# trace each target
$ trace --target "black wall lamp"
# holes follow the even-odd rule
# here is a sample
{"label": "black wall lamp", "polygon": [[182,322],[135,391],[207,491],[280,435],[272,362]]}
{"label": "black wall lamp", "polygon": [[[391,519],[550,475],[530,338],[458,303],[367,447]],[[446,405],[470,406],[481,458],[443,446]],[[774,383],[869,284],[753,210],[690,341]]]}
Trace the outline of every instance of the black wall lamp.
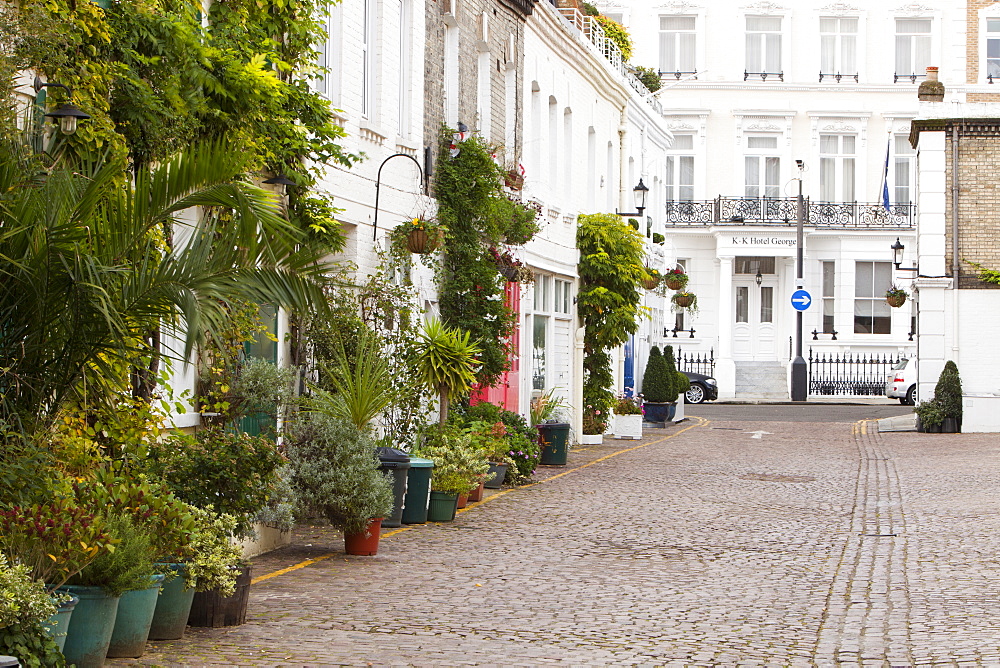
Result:
{"label": "black wall lamp", "polygon": [[633,216],[642,217],[644,209],[646,208],[646,197],[649,190],[643,183],[642,178],[641,177],[638,185],[633,190],[635,207],[638,213],[629,213],[619,212],[616,210],[617,215],[625,217],[631,217]]}
{"label": "black wall lamp", "polygon": [[[54,120],[59,122],[61,133],[68,135],[75,133],[78,121],[90,119],[91,116],[82,111],[70,101],[67,101],[51,112],[45,114],[46,117],[50,117]],[[36,93],[47,87],[57,87],[65,89],[69,100],[72,100],[72,89],[63,84],[48,82],[43,82],[37,75],[33,83],[33,87]]]}
{"label": "black wall lamp", "polygon": [[890,246],[893,253],[893,262],[897,271],[911,271],[919,273],[919,270],[917,266],[909,267],[901,267],[905,246],[901,243],[899,238],[897,237],[895,243]]}
{"label": "black wall lamp", "polygon": [[759,268],[758,269],[755,277],[755,281],[757,286],[761,286],[763,278],[763,276]]}

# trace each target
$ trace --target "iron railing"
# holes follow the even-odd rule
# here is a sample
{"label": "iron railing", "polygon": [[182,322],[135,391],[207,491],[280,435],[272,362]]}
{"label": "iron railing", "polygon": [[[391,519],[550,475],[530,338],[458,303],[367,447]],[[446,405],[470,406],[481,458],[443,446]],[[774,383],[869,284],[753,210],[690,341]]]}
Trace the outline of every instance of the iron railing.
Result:
{"label": "iron railing", "polygon": [[766,81],[768,77],[776,77],[783,82],[783,72],[752,72],[744,71],[744,81],[746,81],[751,77],[757,78],[758,76],[762,81]]}
{"label": "iron railing", "polygon": [[879,396],[884,395],[887,376],[900,359],[900,355],[882,354],[855,354],[841,352],[817,353],[810,347],[808,362],[808,394],[813,395],[828,396],[839,395],[862,396]]}
{"label": "iron railing", "polygon": [[678,346],[675,357],[676,367],[679,371],[686,371],[696,373],[700,373],[714,378],[715,361],[714,356],[714,347],[708,353],[700,352],[690,353],[682,351]]}
{"label": "iron railing", "polygon": [[856,73],[852,74],[832,73],[827,73],[819,72],[819,82],[823,82],[825,77],[834,79],[839,84],[843,78],[853,79],[855,83],[859,82],[859,75]]}
{"label": "iron railing", "polygon": [[[693,201],[666,201],[666,225],[671,226],[693,226],[716,225],[739,226],[796,226],[796,198],[759,197],[755,198],[734,198],[720,196],[713,200]],[[805,224],[816,228],[853,228],[857,229],[886,228],[914,228],[916,219],[916,204],[893,204],[887,209],[880,203],[838,202],[815,202],[805,198]]]}

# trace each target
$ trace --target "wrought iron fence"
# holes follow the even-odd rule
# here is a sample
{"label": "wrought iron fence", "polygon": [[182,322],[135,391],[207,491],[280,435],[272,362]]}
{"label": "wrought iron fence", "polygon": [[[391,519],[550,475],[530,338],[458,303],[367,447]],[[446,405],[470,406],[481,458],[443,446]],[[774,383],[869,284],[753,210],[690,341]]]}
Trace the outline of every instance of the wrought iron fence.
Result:
{"label": "wrought iron fence", "polygon": [[[758,197],[731,198],[721,196],[713,200],[693,201],[667,201],[666,206],[666,224],[674,226],[701,226],[705,225],[736,226],[759,225],[796,227],[796,198]],[[912,228],[915,224],[916,206],[912,204],[891,204],[888,210],[880,203],[836,202],[813,202],[806,197],[805,224],[818,228]]]}
{"label": "wrought iron fence", "polygon": [[841,352],[823,353],[814,353],[810,346],[808,362],[808,394],[813,395],[829,396],[836,395],[867,396],[879,396],[884,394],[887,377],[892,368],[900,359],[900,355],[884,354],[855,354]]}
{"label": "wrought iron fence", "polygon": [[708,353],[700,352],[690,353],[682,351],[678,346],[675,358],[676,366],[679,371],[684,371],[703,374],[714,377],[715,360],[714,357],[714,347]]}

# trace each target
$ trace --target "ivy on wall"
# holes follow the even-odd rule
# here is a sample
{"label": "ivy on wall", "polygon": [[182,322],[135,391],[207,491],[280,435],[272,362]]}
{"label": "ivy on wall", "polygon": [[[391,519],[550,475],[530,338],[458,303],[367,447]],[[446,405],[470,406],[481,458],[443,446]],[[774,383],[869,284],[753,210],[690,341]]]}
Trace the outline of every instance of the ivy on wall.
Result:
{"label": "ivy on wall", "polygon": [[[126,0],[103,7],[86,0],[28,0],[15,11],[9,8],[0,13],[0,35],[7,39],[0,61],[0,78],[8,93],[17,71],[32,70],[73,89],[73,102],[93,117],[80,125],[76,134],[66,139],[62,148],[90,161],[106,154],[127,158],[133,169],[160,161],[189,143],[223,136],[247,158],[247,173],[267,172],[282,173],[298,184],[288,189],[288,217],[334,250],[342,244],[340,228],[333,217],[335,210],[329,196],[311,190],[326,163],[349,165],[360,157],[344,152],[337,142],[344,133],[333,121],[329,102],[309,88],[308,77],[322,74],[315,69],[315,44],[326,39],[321,19],[329,9],[322,0],[285,0],[269,3],[246,0],[215,2],[204,17],[197,3],[178,3],[171,0]],[[67,100],[63,89],[48,89],[49,107]],[[14,131],[8,116],[5,130]]]}
{"label": "ivy on wall", "polygon": [[438,221],[447,228],[442,261],[437,272],[441,318],[446,325],[468,331],[482,350],[476,381],[482,386],[491,386],[509,366],[509,346],[517,316],[504,301],[505,282],[499,277],[497,265],[491,250],[500,245],[520,246],[531,240],[539,229],[536,210],[508,196],[503,189],[503,170],[494,159],[497,149],[476,136],[456,143],[454,129],[443,128],[440,138],[440,149],[434,177],[434,196],[438,199]]}
{"label": "ivy on wall", "polygon": [[585,328],[584,341],[584,404],[606,416],[614,398],[610,351],[626,342],[638,329],[640,316],[646,313],[641,305],[641,282],[647,275],[644,266],[643,237],[616,214],[592,214],[578,216],[577,245],[580,251],[579,272],[578,314]]}

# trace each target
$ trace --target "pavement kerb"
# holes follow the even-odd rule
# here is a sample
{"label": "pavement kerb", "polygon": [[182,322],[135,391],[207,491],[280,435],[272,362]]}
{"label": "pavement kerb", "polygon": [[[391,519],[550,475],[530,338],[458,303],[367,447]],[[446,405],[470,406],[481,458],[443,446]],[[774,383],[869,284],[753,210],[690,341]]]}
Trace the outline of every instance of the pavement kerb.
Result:
{"label": "pavement kerb", "polygon": [[[482,500],[457,511],[457,513],[463,513],[480,507],[486,503],[509,494],[553,481],[596,464],[627,453],[661,443],[697,427],[702,427],[708,425],[710,421],[704,418],[696,417],[691,417],[694,423],[666,436],[628,448],[621,449],[588,462],[538,481],[529,484],[500,491]],[[343,552],[331,552],[252,579],[250,584],[256,584],[272,578],[287,574],[325,560],[335,557],[343,556]],[[410,525],[383,533],[380,538],[384,540],[426,525]]]}

